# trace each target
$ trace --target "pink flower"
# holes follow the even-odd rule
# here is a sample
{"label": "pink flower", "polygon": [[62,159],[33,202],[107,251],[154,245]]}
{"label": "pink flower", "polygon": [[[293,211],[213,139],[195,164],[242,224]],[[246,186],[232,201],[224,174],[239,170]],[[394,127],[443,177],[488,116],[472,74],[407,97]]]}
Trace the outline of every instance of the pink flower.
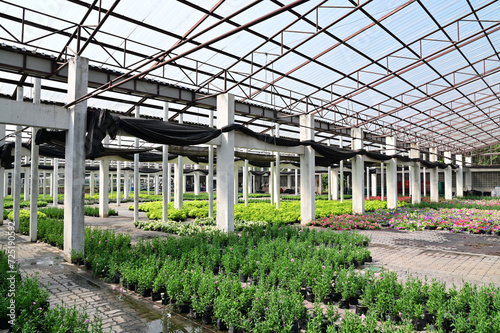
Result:
{"label": "pink flower", "polygon": [[291,262],[294,262],[294,259],[292,257]]}

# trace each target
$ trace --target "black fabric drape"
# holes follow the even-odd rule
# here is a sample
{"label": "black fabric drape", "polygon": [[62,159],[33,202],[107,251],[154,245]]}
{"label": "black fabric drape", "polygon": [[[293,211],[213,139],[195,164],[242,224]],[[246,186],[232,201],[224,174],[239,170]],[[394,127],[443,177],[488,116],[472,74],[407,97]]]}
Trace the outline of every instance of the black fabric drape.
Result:
{"label": "black fabric drape", "polygon": [[240,124],[233,124],[225,126],[220,130],[223,132],[229,132],[235,130],[247,135],[255,138],[266,143],[278,146],[297,146],[302,145],[300,141],[281,138],[265,134],[257,133],[246,127]]}
{"label": "black fabric drape", "polygon": [[120,119],[118,123],[119,128],[131,135],[152,143],[171,145],[186,146],[206,143],[207,142],[217,137],[221,134],[221,130],[208,128],[196,127],[189,125],[179,124],[157,120],[125,118],[118,118]]}
{"label": "black fabric drape", "polygon": [[6,143],[1,146],[0,147],[0,166],[6,169],[10,169],[13,168],[14,156],[13,157],[12,152],[15,146],[14,142],[9,142],[11,143]]}

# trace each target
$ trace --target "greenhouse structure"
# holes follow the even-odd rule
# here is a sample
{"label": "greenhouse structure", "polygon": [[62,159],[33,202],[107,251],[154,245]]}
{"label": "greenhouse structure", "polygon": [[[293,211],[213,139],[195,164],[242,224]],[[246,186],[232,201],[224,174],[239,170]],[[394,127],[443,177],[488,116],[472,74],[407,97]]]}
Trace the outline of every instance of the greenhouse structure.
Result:
{"label": "greenhouse structure", "polygon": [[[13,237],[0,240],[6,254],[16,253],[15,243],[23,240],[27,255],[38,242],[55,243],[66,262],[84,260],[93,277],[122,287],[136,285],[137,296],[150,289],[159,301],[182,313],[181,304],[192,305],[199,314],[197,332],[207,332],[214,327],[244,332],[405,332],[409,331],[500,332],[500,258],[500,218],[497,213],[500,209],[500,163],[496,163],[500,141],[500,4],[497,0],[421,1],[339,0],[173,1],[91,0],[0,0],[0,209],[4,213],[2,230]],[[462,268],[452,269],[458,289],[440,288],[435,280],[420,289],[424,296],[415,303],[404,292],[415,279],[392,288],[398,309],[387,310],[380,305],[381,295],[369,298],[371,273],[396,283],[367,262],[387,255],[361,243],[385,243],[390,236],[392,244],[463,253],[483,256],[485,268],[472,268],[470,280]],[[198,268],[206,274],[210,254],[178,271],[168,265],[168,256],[176,257],[166,241],[128,239],[128,247],[120,245],[123,229],[151,238],[146,230],[165,231],[171,242],[191,244],[182,251],[207,251],[221,240],[219,257],[209,267],[222,285],[197,309],[195,296],[184,299],[166,276],[192,276]],[[19,332],[34,328],[52,333],[47,313],[31,320],[16,297],[17,310],[9,312],[8,303],[0,303],[0,330],[4,310],[16,318],[7,326]],[[274,276],[273,267],[259,269],[266,256],[255,254],[250,268],[245,264],[252,253],[250,244],[275,250],[277,282],[263,282]],[[489,292],[492,300],[478,305],[471,296],[463,309],[452,304],[472,282],[478,297]],[[158,258],[146,273],[147,261],[135,267],[120,256],[128,250]],[[289,266],[304,264],[289,276],[279,270],[282,251],[280,237],[290,244]],[[261,291],[270,299],[265,307],[281,315],[275,320],[241,295],[259,296]],[[147,331],[142,326],[127,326],[96,310],[120,332]],[[363,313],[353,301],[342,307],[351,288],[368,310]],[[238,239],[249,243],[242,246],[240,264],[231,263],[228,252],[239,251]],[[311,258],[298,256],[303,238],[312,243]],[[444,289],[441,301],[451,303],[445,312],[434,305],[437,289]],[[232,274],[250,276],[238,282],[239,294],[229,287]],[[117,209],[124,228],[109,236]],[[416,276],[446,277],[445,273],[424,268]],[[285,299],[306,306],[288,315]],[[323,295],[321,280],[331,265],[331,278]],[[336,290],[336,281],[345,285],[359,278],[358,286]],[[5,259],[4,273],[25,268],[12,264]],[[338,254],[330,254],[328,236],[336,241]],[[458,233],[478,234],[474,241],[459,239]],[[275,249],[259,242],[271,236]],[[321,239],[300,237],[303,229]],[[128,269],[140,272],[135,285]],[[326,272],[308,280],[321,266]],[[191,294],[204,300],[201,288]],[[306,297],[295,302],[293,291]],[[100,247],[112,239],[116,247]],[[352,237],[345,246],[339,237]],[[365,274],[356,275],[366,261]],[[434,217],[435,212],[446,212],[446,217]],[[141,280],[151,275],[149,287]],[[313,319],[324,312],[324,322]],[[56,290],[49,300],[57,304]],[[343,293],[342,302],[331,295]],[[339,252],[350,259],[337,259]],[[318,232],[321,226],[333,231]],[[292,276],[304,277],[297,283]],[[50,240],[51,231],[59,237]]]}

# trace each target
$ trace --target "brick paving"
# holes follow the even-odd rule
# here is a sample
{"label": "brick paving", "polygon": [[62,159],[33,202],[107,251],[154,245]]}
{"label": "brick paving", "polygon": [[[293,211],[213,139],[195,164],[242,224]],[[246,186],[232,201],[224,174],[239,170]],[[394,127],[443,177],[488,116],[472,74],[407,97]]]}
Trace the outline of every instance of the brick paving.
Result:
{"label": "brick paving", "polygon": [[[38,274],[39,282],[49,290],[51,306],[64,303],[69,306],[75,305],[86,309],[89,314],[102,316],[104,327],[108,328],[112,327],[112,332],[191,332],[204,333],[212,331],[169,312],[157,302],[153,302],[128,291],[122,293],[118,285],[110,284],[94,278],[82,267],[78,267],[64,261],[62,251],[43,243],[30,243],[25,236],[17,236],[16,254],[24,274]],[[371,237],[370,249],[374,261],[366,266],[382,267],[396,271],[402,279],[411,276],[437,278],[446,281],[448,286],[452,284],[459,286],[465,281],[478,284],[492,283],[500,285],[500,236],[453,234],[442,231],[429,231],[413,232],[385,229],[372,231],[360,231]],[[86,217],[85,224],[89,225],[115,229],[116,231],[130,233],[132,238],[161,236],[166,234],[135,229],[133,225],[133,214],[126,203],[121,206],[111,205],[111,208],[119,211],[120,216],[103,219]],[[6,225],[0,227],[0,246],[6,243]],[[145,213],[140,213],[140,218],[146,219]]]}

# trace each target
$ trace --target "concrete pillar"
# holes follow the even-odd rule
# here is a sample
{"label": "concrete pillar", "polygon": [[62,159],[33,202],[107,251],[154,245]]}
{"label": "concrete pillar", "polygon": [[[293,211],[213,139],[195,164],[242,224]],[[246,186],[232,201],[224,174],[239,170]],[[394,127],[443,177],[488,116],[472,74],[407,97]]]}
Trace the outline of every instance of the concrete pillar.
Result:
{"label": "concrete pillar", "polygon": [[[146,185],[147,191],[147,195],[150,195],[150,184],[151,180],[149,172],[147,175],[147,187]],[[147,167],[149,170],[150,166],[150,163],[147,163]]]}
{"label": "concrete pillar", "polygon": [[29,201],[30,199],[30,178],[31,168],[25,167],[27,168],[22,168],[22,173],[24,173],[24,188],[23,186],[24,194],[24,201]]}
{"label": "concrete pillar", "polygon": [[[214,173],[213,175],[214,165],[213,163],[214,159],[214,145],[209,145],[208,149],[209,163],[208,167],[207,184],[206,189],[207,187],[209,208],[208,214],[210,218],[214,218],[214,210],[213,199],[214,201],[213,192],[213,187]],[[214,124],[213,119],[213,110],[209,110],[209,128],[213,128]]]}
{"label": "concrete pillar", "polygon": [[[344,201],[344,162],[342,159],[340,162],[340,168],[339,172],[340,172],[339,176],[340,186],[340,200],[342,204]],[[343,148],[343,137],[339,137],[339,147],[342,148]]]}
{"label": "concrete pillar", "polygon": [[385,164],[381,162],[380,167],[381,181],[380,185],[381,191],[381,201],[383,201],[385,196]]}
{"label": "concrete pillar", "polygon": [[99,161],[99,217],[107,217],[109,209],[109,187],[110,183],[109,168],[109,160],[105,158]]}
{"label": "concrete pillar", "polygon": [[295,177],[295,195],[298,195],[299,185],[298,173],[298,169],[295,169],[294,175]]}
{"label": "concrete pillar", "polygon": [[58,205],[58,189],[59,175],[58,171],[59,165],[59,159],[54,157],[53,161],[53,165],[52,184],[52,191],[53,203],[53,207],[57,207]]}
{"label": "concrete pillar", "polygon": [[405,166],[403,165],[401,169],[402,169],[402,196],[405,196],[406,195],[405,191],[406,193],[405,184]]}
{"label": "concrete pillar", "polygon": [[[427,195],[426,184],[426,168],[424,167],[422,167],[422,173],[423,191],[423,196],[425,197]],[[423,154],[422,157],[423,160],[426,160],[426,154]]]}
{"label": "concrete pillar", "polygon": [[[45,201],[47,193],[46,188],[47,179],[46,177],[46,173],[44,170],[42,173],[42,186],[43,198]],[[46,165],[46,158],[43,158],[43,164]]]}
{"label": "concrete pillar", "polygon": [[[135,153],[137,154],[134,154],[134,176],[133,180],[134,190],[134,221],[137,221],[139,218],[139,199],[140,187],[139,164],[139,153]],[[140,118],[140,106],[137,105],[135,108],[135,118],[138,119]],[[139,138],[135,138],[135,147],[139,149]]]}
{"label": "concrete pillar", "polygon": [[243,174],[243,197],[245,206],[248,206],[248,202],[249,196],[248,197],[249,187],[249,181],[248,177],[249,169],[249,161],[247,160],[244,161]]}
{"label": "concrete pillar", "polygon": [[[365,212],[364,207],[364,197],[363,193],[364,185],[364,176],[363,172],[364,170],[363,166],[364,166],[363,155],[357,155],[351,159],[352,177],[352,209],[353,213],[362,214]],[[363,132],[361,128],[351,128],[352,148],[354,150],[358,150],[363,149]]]}
{"label": "concrete pillar", "polygon": [[[275,152],[275,165],[274,188],[274,199],[276,208],[279,209],[280,207],[281,193],[280,188],[281,190],[281,186],[280,165],[280,156],[279,152]],[[275,137],[279,138],[280,137],[279,124],[275,124]]]}
{"label": "concrete pillar", "polygon": [[[301,224],[304,225],[314,220],[315,218],[315,150],[310,146],[304,146],[304,154],[300,154],[300,176],[301,198]],[[300,115],[300,140],[303,141],[314,140],[314,114],[307,114],[305,115]]]}
{"label": "concrete pillar", "polygon": [[[292,185],[292,183],[291,179],[292,179],[290,174],[288,174],[287,177],[287,189],[291,189]],[[291,169],[288,169],[288,172],[291,172]]]}
{"label": "concrete pillar", "polygon": [[[438,168],[432,168],[429,170],[430,176],[430,198],[431,202],[439,202],[439,198],[438,181]],[[432,147],[429,151],[429,156],[430,162],[437,162],[437,147]]]}
{"label": "concrete pillar", "polygon": [[[420,167],[420,162],[414,161],[411,169],[411,173],[412,203],[417,204],[421,202],[421,190]],[[420,159],[419,143],[411,143],[410,157],[413,159]]]}
{"label": "concrete pillar", "polygon": [[111,173],[109,175],[109,181],[108,192],[109,190],[108,196],[111,195],[113,195],[114,191],[114,175],[115,174]]}
{"label": "concrete pillar", "polygon": [[186,193],[187,192],[186,188],[187,182],[187,175],[183,173],[183,175],[182,180],[183,178],[182,187],[182,193]]}
{"label": "concrete pillar", "polygon": [[472,189],[472,178],[470,168],[472,165],[472,157],[470,156],[466,156],[465,159],[465,165],[467,168],[466,172],[465,173],[465,187],[467,191],[471,191]]}
{"label": "concrete pillar", "polygon": [[[185,190],[186,181],[184,177],[183,170],[184,166],[183,161],[183,157],[179,154],[177,163],[174,169],[174,207],[177,209],[181,209],[183,205],[183,194]],[[179,124],[183,124],[183,115],[179,113]]]}
{"label": "concrete pillar", "polygon": [[[200,176],[199,172],[196,172],[192,175],[194,175],[194,180],[193,184],[194,188],[194,193],[195,195],[199,195],[200,193]],[[200,168],[199,164],[196,164],[195,166],[195,170],[199,170]]]}
{"label": "concrete pillar", "polygon": [[456,197],[463,197],[464,193],[463,188],[464,190],[463,181],[463,163],[462,156],[461,154],[457,154],[455,158],[456,162],[459,167],[457,172],[456,173]]}
{"label": "concrete pillar", "polygon": [[[217,175],[217,225],[220,230],[227,232],[234,231],[234,193],[232,193],[234,190],[234,146],[235,148],[234,131],[221,133],[221,145],[217,147]],[[234,95],[230,94],[217,95],[217,129],[234,123],[235,104]]]}
{"label": "concrete pillar", "polygon": [[332,200],[338,201],[339,199],[339,180],[338,171],[335,169],[330,172],[331,176],[331,181],[332,179],[331,185],[332,191]]}
{"label": "concrete pillar", "polygon": [[167,166],[167,193],[167,202],[171,202],[171,176],[171,169],[172,165],[168,163]]}
{"label": "concrete pillar", "polygon": [[[163,221],[168,221],[168,202],[170,202],[170,166],[168,162],[168,145],[163,145],[162,148],[162,211]],[[163,106],[163,121],[168,123],[169,117],[169,105],[166,101]],[[159,184],[157,182],[156,186],[157,188]]]}
{"label": "concrete pillar", "polygon": [[[19,232],[20,222],[20,205],[21,183],[21,151],[22,147],[21,126],[16,126],[15,144],[14,157],[14,165],[12,193],[13,201],[14,222],[15,228],[15,232]],[[23,87],[19,86],[17,88],[17,102],[23,102]]]}
{"label": "concrete pillar", "polygon": [[367,201],[369,199],[370,191],[370,172],[369,167],[366,167],[366,197]]}
{"label": "concrete pillar", "polygon": [[124,188],[124,201],[126,201],[129,199],[130,181],[130,173],[128,170],[124,172],[124,185],[123,190]]}
{"label": "concrete pillar", "polygon": [[[116,192],[117,200],[116,202],[117,206],[121,206],[121,192],[122,194],[121,187],[121,180],[122,176],[121,169],[122,162],[121,161],[117,161],[117,165],[116,182]],[[118,146],[121,147],[121,138],[119,135],[118,140]]]}
{"label": "concrete pillar", "polygon": [[275,162],[270,162],[270,165],[269,172],[270,170],[269,179],[268,186],[269,184],[270,203],[271,205],[275,205],[275,194],[274,189],[275,183],[274,179],[275,175]]}
{"label": "concrete pillar", "polygon": [[[70,125],[66,135],[65,164],[64,209],[64,256],[66,260],[70,260],[72,251],[84,251],[84,205],[85,183],[85,141],[87,117],[87,104],[86,100],[69,107],[70,121]],[[69,60],[68,73],[68,102],[72,102],[88,93],[88,59],[77,56]]]}
{"label": "concrete pillar", "polygon": [[239,200],[238,199],[238,189],[239,191],[238,182],[239,178],[238,175],[239,171],[239,167],[235,166],[234,171],[234,203],[237,204]]}
{"label": "concrete pillar", "polygon": [[[451,200],[452,198],[452,170],[451,166],[449,166],[444,170],[445,190],[445,199],[447,200]],[[444,154],[445,158],[444,159],[444,163],[448,164],[451,163],[451,152],[445,152]]]}
{"label": "concrete pillar", "polygon": [[[39,146],[35,144],[35,138],[39,128],[32,127],[31,150],[31,182],[30,219],[29,237],[31,242],[35,242],[37,239],[37,234],[38,222],[37,217],[38,205],[37,207],[39,192],[39,171],[38,167],[39,163]],[[33,104],[40,104],[41,88],[41,78],[35,78],[34,85]],[[3,208],[1,211],[3,215]]]}
{"label": "concrete pillar", "polygon": [[377,173],[375,172],[370,174],[371,180],[371,195],[372,197],[376,197],[377,195]]}
{"label": "concrete pillar", "polygon": [[[392,158],[392,159],[388,161],[386,170],[387,186],[387,208],[392,209],[396,209],[398,201],[397,184],[397,162],[396,158]],[[386,137],[386,155],[392,156],[396,154],[396,146],[397,142],[395,137]]]}
{"label": "concrete pillar", "polygon": [[[90,196],[94,196],[95,194],[95,175],[94,171],[90,171],[90,179],[89,184],[90,188],[89,192]],[[94,165],[94,161],[92,161],[91,164],[92,167]]]}

